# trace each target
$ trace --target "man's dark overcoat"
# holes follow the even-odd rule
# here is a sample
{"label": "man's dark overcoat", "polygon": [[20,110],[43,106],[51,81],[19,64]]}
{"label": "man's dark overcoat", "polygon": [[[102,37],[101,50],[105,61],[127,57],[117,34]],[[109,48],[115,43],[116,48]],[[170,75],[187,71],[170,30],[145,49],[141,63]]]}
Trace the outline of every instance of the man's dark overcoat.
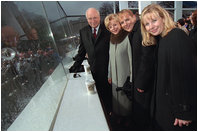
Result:
{"label": "man's dark overcoat", "polygon": [[91,71],[94,79],[96,83],[96,85],[99,95],[100,95],[105,98],[110,98],[112,97],[107,97],[110,91],[109,90],[111,89],[108,89],[109,84],[108,83],[108,73],[109,53],[109,49],[110,35],[109,31],[105,28],[104,24],[100,24],[96,39],[93,37],[92,30],[90,26],[86,26],[80,30],[80,44],[77,56],[76,57],[75,62],[73,66],[77,66],[81,65],[81,64],[85,58],[86,52],[88,55],[88,62],[90,65]]}

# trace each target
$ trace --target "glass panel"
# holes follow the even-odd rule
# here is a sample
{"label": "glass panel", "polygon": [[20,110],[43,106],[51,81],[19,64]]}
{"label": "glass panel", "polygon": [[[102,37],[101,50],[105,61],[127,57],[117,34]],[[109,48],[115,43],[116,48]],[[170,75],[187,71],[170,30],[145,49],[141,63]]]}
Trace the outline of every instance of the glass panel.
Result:
{"label": "glass panel", "polygon": [[166,8],[174,8],[174,1],[157,1],[157,5],[158,4],[163,7]]}
{"label": "glass panel", "polygon": [[[65,54],[75,49],[79,43],[79,30],[87,24],[85,17],[72,17],[68,19],[65,18],[58,21],[50,24],[52,29],[52,31],[54,35],[55,40],[60,54],[63,58],[67,55]],[[68,27],[70,28],[65,28]]]}
{"label": "glass panel", "polygon": [[[85,15],[86,10],[91,7],[93,7],[99,10],[102,16],[103,15],[109,13],[113,13],[114,6],[113,8],[114,1],[60,1],[61,6],[62,6],[65,11],[67,15],[67,16],[74,15]],[[74,9],[70,7],[75,7],[75,9]]]}
{"label": "glass panel", "polygon": [[[43,10],[42,2],[3,2],[2,13],[1,11],[3,24],[1,29],[2,33],[1,35],[2,39],[1,60],[1,77],[2,81],[1,86],[1,130],[6,130],[12,123],[25,107],[53,72],[57,66],[61,61],[59,54],[56,49],[56,46],[53,40],[54,39],[49,26],[44,9]],[[63,69],[62,73],[65,73]]]}
{"label": "glass panel", "polygon": [[69,22],[71,29],[74,35],[75,34],[79,34],[79,31],[80,29],[88,24],[86,19],[85,16],[80,16],[82,17],[69,17],[67,18]]}
{"label": "glass panel", "polygon": [[183,1],[183,8],[197,8],[197,1]]}
{"label": "glass panel", "polygon": [[[57,9],[52,11],[59,12],[58,14],[59,16],[57,20],[49,22],[55,39],[60,56],[64,57],[62,58],[66,57],[66,53],[67,53],[74,50],[75,49],[79,43],[79,30],[86,25],[87,25],[87,21],[84,15],[82,15],[78,17],[73,16],[67,17],[65,12],[60,8],[62,8],[58,2],[54,3],[53,4],[48,2],[44,2],[46,9],[54,7],[55,9]],[[51,12],[50,9],[49,10],[49,12],[47,12],[47,16],[49,14],[50,16]],[[50,6],[47,5],[51,4],[50,5]]]}
{"label": "glass panel", "polygon": [[58,4],[56,3],[58,2],[52,1],[48,2],[50,1],[46,2],[44,2],[45,7],[47,14],[47,15],[49,22],[52,22],[56,20],[60,19],[60,18],[65,16],[65,14],[61,14],[62,12],[58,9],[56,8],[60,8]]}
{"label": "glass panel", "polygon": [[128,1],[128,8],[138,8],[138,1]]}

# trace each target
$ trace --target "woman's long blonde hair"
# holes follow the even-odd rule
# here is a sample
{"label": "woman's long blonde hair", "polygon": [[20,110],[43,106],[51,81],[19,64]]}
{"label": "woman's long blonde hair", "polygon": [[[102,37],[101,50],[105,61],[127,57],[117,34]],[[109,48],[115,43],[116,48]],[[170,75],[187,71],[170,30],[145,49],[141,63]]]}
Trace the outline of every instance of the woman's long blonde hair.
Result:
{"label": "woman's long blonde hair", "polygon": [[155,45],[156,43],[155,36],[152,35],[146,31],[144,24],[144,19],[145,21],[144,16],[149,13],[152,15],[157,16],[158,16],[164,19],[164,29],[162,33],[161,32],[161,37],[163,37],[167,35],[169,31],[171,31],[174,27],[175,29],[175,24],[172,18],[168,12],[163,8],[159,5],[155,4],[151,4],[144,8],[141,14],[141,31],[143,39],[142,44],[144,46],[148,46]]}

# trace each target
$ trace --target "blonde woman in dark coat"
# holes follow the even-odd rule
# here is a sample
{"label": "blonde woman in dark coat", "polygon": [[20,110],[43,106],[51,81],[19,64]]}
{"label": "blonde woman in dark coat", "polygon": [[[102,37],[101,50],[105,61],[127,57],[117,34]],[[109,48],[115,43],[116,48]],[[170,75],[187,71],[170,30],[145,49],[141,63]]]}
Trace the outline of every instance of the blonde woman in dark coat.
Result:
{"label": "blonde woman in dark coat", "polygon": [[196,63],[194,59],[195,54],[193,51],[193,43],[187,35],[180,29],[176,28],[174,22],[169,14],[165,9],[160,6],[155,4],[151,4],[143,9],[141,16],[141,28],[143,40],[143,45],[147,46],[152,45],[157,45],[156,58],[156,66],[155,89],[153,107],[153,121],[154,130],[172,130],[196,130],[196,118],[197,113],[196,106],[197,97],[196,84]]}
{"label": "blonde woman in dark coat", "polygon": [[111,32],[110,42],[110,46],[109,57],[110,55],[109,62],[109,77],[111,78],[112,82],[112,103],[113,113],[118,116],[119,116],[125,120],[125,118],[130,118],[131,113],[132,109],[131,102],[123,91],[116,91],[117,86],[118,87],[122,87],[124,84],[128,76],[130,77],[130,81],[132,81],[132,67],[131,46],[128,37],[128,32],[123,30],[120,25],[118,15],[116,14],[109,14],[105,19],[105,25],[107,29]]}

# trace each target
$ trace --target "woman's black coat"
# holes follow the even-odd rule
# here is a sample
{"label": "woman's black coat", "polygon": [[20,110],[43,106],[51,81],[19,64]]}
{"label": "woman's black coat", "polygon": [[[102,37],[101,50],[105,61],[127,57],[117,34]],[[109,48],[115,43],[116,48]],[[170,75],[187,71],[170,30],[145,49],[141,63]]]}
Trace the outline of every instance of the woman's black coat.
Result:
{"label": "woman's black coat", "polygon": [[192,40],[194,44],[194,48],[196,53],[197,51],[197,25],[194,26],[194,27],[190,32],[189,36]]}
{"label": "woman's black coat", "polygon": [[[154,76],[154,54],[155,46],[151,46],[145,47],[142,46],[142,38],[140,26],[140,21],[137,21],[129,35],[129,39],[131,44],[132,50],[132,79],[133,87],[132,85],[133,99],[132,101],[133,105],[133,112],[132,110],[133,118],[136,128],[133,129],[140,130],[146,130],[148,127],[150,123],[150,114],[149,116],[150,110],[149,111],[150,105],[150,100],[153,88]],[[138,93],[137,88],[144,90],[144,93]]]}
{"label": "woman's black coat", "polygon": [[156,81],[155,94],[155,98],[154,117],[155,121],[154,123],[156,130],[190,130],[191,126],[179,128],[180,127],[174,127],[175,118],[186,120],[191,120],[195,121],[197,117],[196,114],[197,110],[196,109],[197,95],[196,87],[196,61],[194,58],[195,53],[193,51],[193,43],[191,40],[182,30],[176,28],[171,31],[164,37],[160,39],[158,43],[157,64]]}

